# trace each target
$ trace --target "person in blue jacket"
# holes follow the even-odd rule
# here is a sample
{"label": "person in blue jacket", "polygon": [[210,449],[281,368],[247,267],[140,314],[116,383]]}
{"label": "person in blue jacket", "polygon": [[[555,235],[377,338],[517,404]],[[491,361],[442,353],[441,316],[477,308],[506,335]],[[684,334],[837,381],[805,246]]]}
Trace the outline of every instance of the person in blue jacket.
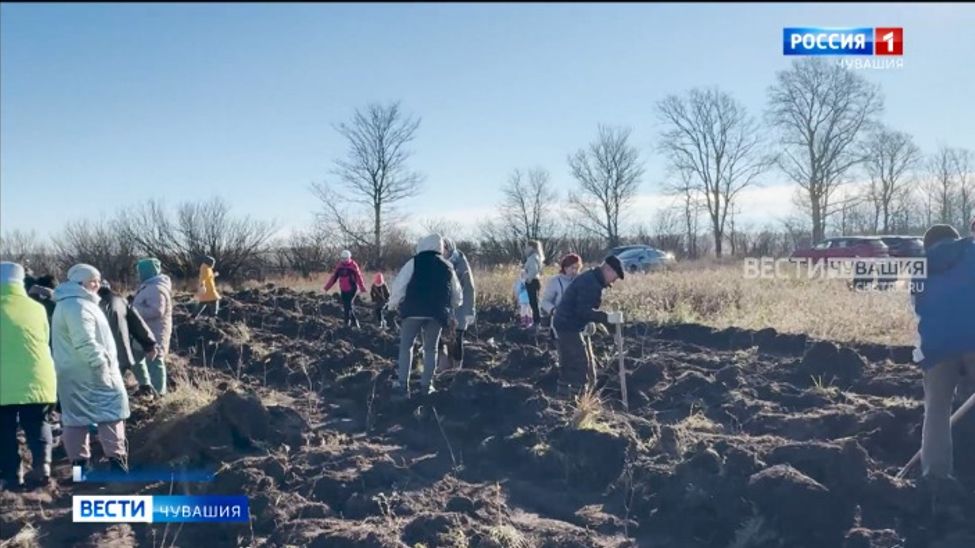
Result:
{"label": "person in blue jacket", "polygon": [[924,234],[924,244],[927,261],[926,279],[916,282],[914,293],[914,307],[918,320],[918,343],[914,358],[923,370],[925,414],[923,424],[921,458],[922,472],[925,477],[947,478],[953,475],[953,451],[950,420],[956,387],[963,375],[975,379],[975,241],[972,237],[962,238],[951,225],[934,225]]}

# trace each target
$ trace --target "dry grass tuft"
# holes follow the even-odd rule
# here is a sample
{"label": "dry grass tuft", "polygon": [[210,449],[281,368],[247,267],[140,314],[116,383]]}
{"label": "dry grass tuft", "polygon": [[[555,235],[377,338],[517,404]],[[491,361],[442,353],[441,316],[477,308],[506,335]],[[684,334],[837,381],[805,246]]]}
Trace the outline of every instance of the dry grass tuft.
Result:
{"label": "dry grass tuft", "polygon": [[583,430],[592,430],[609,433],[612,433],[612,429],[609,424],[607,417],[608,411],[603,401],[595,391],[591,390],[587,391],[575,397],[572,407],[573,412],[570,421],[571,426],[576,429]]}

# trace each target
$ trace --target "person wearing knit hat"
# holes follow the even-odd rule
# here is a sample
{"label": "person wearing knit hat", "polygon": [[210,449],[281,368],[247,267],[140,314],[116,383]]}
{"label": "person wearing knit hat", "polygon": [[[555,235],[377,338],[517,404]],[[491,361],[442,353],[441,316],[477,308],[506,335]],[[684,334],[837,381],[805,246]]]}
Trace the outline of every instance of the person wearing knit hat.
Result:
{"label": "person wearing knit hat", "polygon": [[[172,315],[173,309],[172,283],[170,278],[162,272],[161,262],[155,258],[145,258],[137,261],[137,269],[141,283],[133,298],[132,305],[149,327],[156,343],[152,353],[144,348],[136,350],[136,360],[145,361],[145,368],[137,367],[137,379],[146,369],[149,377],[149,384],[154,392],[164,396],[167,392],[167,373],[166,364],[173,327]],[[145,385],[144,378],[139,378],[140,384]],[[143,390],[143,394],[148,394],[148,390]]]}
{"label": "person wearing knit hat", "polygon": [[551,325],[552,319],[566,289],[577,276],[582,265],[581,257],[574,253],[569,253],[560,260],[560,269],[559,274],[549,280],[546,285],[540,301],[540,306],[543,317],[543,323],[547,323],[551,330],[552,337],[557,339],[557,334]]}
{"label": "person wearing knit hat", "polygon": [[442,237],[438,234],[431,234],[419,239],[416,248],[417,252],[400,270],[391,286],[389,309],[400,311],[400,339],[397,380],[393,384],[395,397],[409,397],[409,386],[413,364],[413,346],[416,339],[422,332],[424,364],[421,380],[421,393],[425,395],[434,392],[433,379],[436,370],[440,337],[443,329],[457,327],[454,312],[462,303],[463,294],[460,283],[450,262],[443,257],[444,248]]}
{"label": "person wearing knit hat", "polygon": [[361,270],[357,262],[352,259],[351,252],[345,250],[340,253],[340,259],[331,276],[323,288],[326,293],[338,282],[343,307],[345,326],[361,327],[355,313],[354,304],[357,293],[366,291]]}
{"label": "person wearing knit hat", "polygon": [[390,293],[382,273],[376,273],[373,280],[373,283],[370,289],[370,297],[372,301],[376,320],[381,329],[385,329],[387,325],[385,317],[385,313]]}
{"label": "person wearing knit hat", "polygon": [[198,317],[205,312],[215,317],[219,314],[220,302],[221,297],[215,285],[215,278],[220,275],[214,270],[215,264],[215,259],[210,256],[203,256],[200,261],[199,274],[199,285],[196,296],[197,303],[197,308],[194,314],[194,318]]}
{"label": "person wearing knit hat", "polygon": [[925,412],[922,430],[921,464],[923,476],[937,478],[950,477],[953,473],[953,447],[951,431],[951,417],[956,389],[963,376],[970,379],[975,377],[975,308],[975,239],[970,237],[962,238],[951,225],[934,225],[923,235],[927,267],[926,278],[915,282],[912,298],[917,321],[918,340],[914,358],[923,371],[924,403]]}
{"label": "person wearing knit hat", "polygon": [[47,418],[57,399],[57,381],[49,344],[49,324],[44,307],[28,296],[24,283],[25,271],[20,264],[3,261],[0,265],[0,460],[0,479],[6,488],[17,488],[23,481],[17,431],[20,426],[24,431],[26,442],[32,456],[33,470],[27,481],[37,484],[46,484],[51,474],[53,436],[51,426]]}
{"label": "person wearing knit hat", "polygon": [[100,272],[90,265],[80,264],[69,268],[68,279],[57,287],[54,294],[57,304],[52,320],[52,345],[63,429],[62,442],[73,465],[87,468],[91,455],[89,443],[89,425],[95,424],[102,448],[115,471],[126,472],[128,468],[125,423],[130,414],[128,397],[118,361],[118,351],[108,319],[99,307],[99,297],[97,293],[101,280]]}

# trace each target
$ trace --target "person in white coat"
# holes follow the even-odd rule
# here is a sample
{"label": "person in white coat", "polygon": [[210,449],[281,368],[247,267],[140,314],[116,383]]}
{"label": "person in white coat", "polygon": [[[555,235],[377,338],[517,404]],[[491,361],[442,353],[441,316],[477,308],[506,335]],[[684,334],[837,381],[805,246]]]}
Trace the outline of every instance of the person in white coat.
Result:
{"label": "person in white coat", "polygon": [[546,285],[540,301],[540,307],[544,322],[552,329],[553,338],[557,338],[557,334],[551,325],[552,319],[565,291],[578,274],[582,264],[581,257],[573,252],[562,257],[560,261],[560,273],[549,280]]}
{"label": "person in white coat", "polygon": [[52,319],[52,344],[63,430],[62,437],[66,451],[73,465],[88,469],[90,454],[88,425],[96,424],[99,440],[113,471],[125,473],[128,469],[125,430],[125,421],[130,414],[128,397],[119,366],[116,344],[107,318],[99,307],[98,291],[101,281],[100,272],[91,265],[77,264],[68,271],[67,280],[56,288],[54,297],[57,304]]}
{"label": "person in white coat", "polygon": [[443,329],[454,329],[457,325],[454,313],[462,303],[462,289],[451,263],[443,257],[444,246],[442,237],[438,234],[431,234],[419,240],[416,255],[405,264],[396,277],[391,287],[389,310],[399,310],[401,335],[398,367],[398,379],[394,384],[394,390],[399,390],[401,395],[409,396],[409,383],[413,362],[413,342],[422,331],[424,366],[421,382],[422,394],[434,392],[433,379],[437,363],[437,353],[440,336]]}
{"label": "person in white coat", "polygon": [[522,274],[526,289],[528,293],[529,301],[532,313],[532,323],[536,326],[540,326],[541,318],[541,314],[539,306],[539,296],[542,286],[541,281],[541,277],[544,266],[545,257],[541,243],[536,240],[528,241],[526,248],[526,259],[524,264]]}

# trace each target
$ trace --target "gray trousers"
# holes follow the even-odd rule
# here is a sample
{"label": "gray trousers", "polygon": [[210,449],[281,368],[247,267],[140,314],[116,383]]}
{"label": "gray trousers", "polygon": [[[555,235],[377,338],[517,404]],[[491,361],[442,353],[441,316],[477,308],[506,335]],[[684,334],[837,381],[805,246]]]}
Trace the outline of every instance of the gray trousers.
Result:
{"label": "gray trousers", "polygon": [[400,325],[401,336],[398,365],[398,377],[404,388],[408,389],[409,382],[413,364],[413,356],[412,347],[417,336],[422,332],[424,365],[421,380],[421,386],[425,389],[430,388],[437,364],[438,345],[442,327],[436,320],[427,318],[411,318],[404,318]]}
{"label": "gray trousers", "polygon": [[956,389],[963,373],[970,380],[975,378],[975,354],[969,354],[962,357],[940,363],[925,371],[923,379],[925,411],[923,425],[921,457],[922,472],[924,476],[945,477],[953,474],[953,446],[950,420]]}

